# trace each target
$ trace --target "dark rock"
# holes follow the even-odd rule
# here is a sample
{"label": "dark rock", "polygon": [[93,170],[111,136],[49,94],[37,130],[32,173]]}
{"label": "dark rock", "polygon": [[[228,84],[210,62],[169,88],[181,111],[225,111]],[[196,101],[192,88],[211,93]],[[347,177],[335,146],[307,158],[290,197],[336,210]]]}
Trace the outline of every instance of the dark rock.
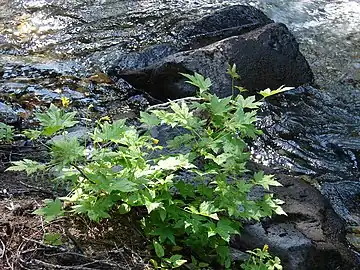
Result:
{"label": "dark rock", "polygon": [[1,102],[0,103],[0,122],[7,124],[13,124],[17,122],[18,121],[18,117],[15,111],[9,106]]}
{"label": "dark rock", "polygon": [[337,95],[318,90],[312,87],[301,87],[270,98],[263,107],[260,113],[261,119],[258,123],[258,127],[263,130],[265,134],[254,146],[254,152],[260,151],[254,156],[259,157],[258,161],[280,167],[286,167],[293,171],[317,176],[322,175],[320,182],[338,181],[342,179],[356,179],[360,176],[359,171],[360,167],[357,161],[357,156],[360,151],[360,117],[359,113],[360,103],[360,94],[356,92],[343,95],[341,92]]}
{"label": "dark rock", "polygon": [[115,75],[120,72],[125,71],[129,72],[147,67],[154,64],[164,58],[172,54],[185,50],[202,47],[231,36],[240,35],[272,22],[263,12],[251,6],[236,5],[221,9],[196,21],[188,23],[180,32],[176,39],[176,44],[157,44],[139,52],[134,52],[123,55],[113,63],[112,67],[106,71],[111,76]]}
{"label": "dark rock", "polygon": [[251,6],[237,5],[224,8],[191,23],[181,31],[180,31],[178,39],[182,42],[186,41],[190,49],[202,47],[231,36],[241,35],[257,28],[273,22],[273,21],[266,16],[262,11]]}
{"label": "dark rock", "polygon": [[121,77],[137,88],[145,90],[155,97],[163,100],[195,95],[196,88],[185,83],[179,72],[190,73],[197,72],[212,79],[213,85],[211,91],[222,97],[231,95],[231,78],[225,73],[228,63],[237,65],[241,80],[241,85],[249,90],[254,91],[262,90],[268,87],[275,89],[284,84],[288,86],[297,86],[313,82],[313,75],[308,63],[298,49],[298,44],[284,24],[270,24],[240,36],[231,37],[202,48],[190,51],[181,52],[167,57],[158,63],[144,69],[129,71],[118,72],[117,76]]}
{"label": "dark rock", "polygon": [[360,189],[359,174],[360,166],[359,162],[360,150],[360,117],[359,113],[360,103],[360,94],[355,92],[344,95],[340,92],[336,94],[323,92],[311,87],[300,87],[294,90],[273,97],[266,103],[261,112],[262,117],[257,126],[265,133],[252,146],[254,161],[276,168],[286,168],[295,173],[307,174],[312,181],[329,201],[338,215],[349,224],[360,226],[360,212],[359,207]]}
{"label": "dark rock", "polygon": [[360,211],[359,207],[360,199],[360,183],[357,181],[341,181],[333,183],[324,183],[321,188],[322,193],[329,199],[333,207],[337,214],[345,220],[348,224],[355,225],[360,225]]}
{"label": "dark rock", "polygon": [[[277,197],[285,201],[283,208],[289,217],[280,216],[276,216],[271,220],[252,225],[246,225],[240,237],[236,237],[233,242],[233,246],[243,249],[252,249],[256,247],[262,248],[263,244],[268,244],[271,252],[281,258],[284,269],[290,269],[303,270],[310,269],[315,270],[341,269],[345,270],[352,269],[356,269],[355,264],[356,261],[355,254],[346,246],[344,222],[338,217],[324,198],[316,189],[303,181],[299,178],[281,174],[277,174],[277,178],[284,185],[274,189]],[[265,168],[261,168],[270,173],[274,173]]]}
{"label": "dark rock", "polygon": [[113,67],[106,72],[111,76],[115,76],[118,72],[136,70],[141,69],[154,64],[155,63],[166,57],[179,51],[179,49],[173,45],[169,44],[158,44],[160,45],[155,45],[148,48],[142,51],[138,52],[134,52],[126,54],[121,57],[114,63]]}

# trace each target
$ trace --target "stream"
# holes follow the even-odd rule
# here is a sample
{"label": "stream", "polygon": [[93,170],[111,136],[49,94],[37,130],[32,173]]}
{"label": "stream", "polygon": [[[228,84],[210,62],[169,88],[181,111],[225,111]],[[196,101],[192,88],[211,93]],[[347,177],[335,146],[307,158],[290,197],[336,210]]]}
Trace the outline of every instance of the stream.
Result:
{"label": "stream", "polygon": [[[259,8],[275,21],[285,23],[295,35],[300,44],[303,52],[315,74],[317,83],[324,89],[330,90],[338,87],[338,82],[350,72],[359,72],[360,42],[359,26],[360,28],[360,0],[264,0],[260,1],[230,0],[201,0],[197,1],[183,0],[143,0],[139,1],[129,0],[82,0],[0,0],[0,70],[8,70],[0,81],[5,84],[11,75],[14,65],[20,65],[59,72],[80,78],[101,70],[105,70],[110,60],[122,53],[143,48],[150,44],[172,40],[183,23],[191,19],[198,18],[218,8],[234,4],[248,4]],[[40,73],[37,80],[43,80]]]}

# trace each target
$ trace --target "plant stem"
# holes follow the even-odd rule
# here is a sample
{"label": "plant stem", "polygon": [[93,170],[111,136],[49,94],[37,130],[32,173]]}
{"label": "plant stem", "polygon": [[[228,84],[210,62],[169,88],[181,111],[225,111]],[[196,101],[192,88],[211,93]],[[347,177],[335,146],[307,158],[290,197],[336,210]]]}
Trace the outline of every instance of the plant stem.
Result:
{"label": "plant stem", "polygon": [[94,181],[90,180],[86,174],[79,168],[81,167],[79,167],[75,164],[72,163],[71,165],[86,179],[91,183],[94,184],[96,184]]}

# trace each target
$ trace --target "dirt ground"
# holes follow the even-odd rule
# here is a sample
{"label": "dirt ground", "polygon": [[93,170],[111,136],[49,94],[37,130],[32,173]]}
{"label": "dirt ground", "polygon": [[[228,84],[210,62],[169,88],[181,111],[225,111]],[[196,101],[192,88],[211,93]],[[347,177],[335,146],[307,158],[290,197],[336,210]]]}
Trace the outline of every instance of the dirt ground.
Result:
{"label": "dirt ground", "polygon": [[106,220],[98,224],[93,223],[85,218],[80,217],[74,218],[62,218],[47,224],[42,217],[31,213],[41,205],[43,199],[56,197],[61,191],[55,189],[54,184],[45,180],[41,177],[28,177],[25,173],[5,172],[10,160],[14,160],[30,157],[42,160],[44,154],[41,149],[32,146],[12,145],[0,145],[0,269],[37,269],[75,269],[79,270],[94,269],[150,269],[148,262],[150,257],[149,244],[138,228],[129,225],[134,223],[120,216],[110,221]]}

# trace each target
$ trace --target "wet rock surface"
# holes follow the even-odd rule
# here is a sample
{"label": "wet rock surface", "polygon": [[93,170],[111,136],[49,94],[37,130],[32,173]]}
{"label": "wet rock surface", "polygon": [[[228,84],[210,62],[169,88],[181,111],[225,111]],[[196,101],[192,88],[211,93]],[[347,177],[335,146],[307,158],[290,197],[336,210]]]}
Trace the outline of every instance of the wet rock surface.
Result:
{"label": "wet rock surface", "polygon": [[[325,183],[323,192],[335,203],[334,195],[341,201],[348,198],[344,204],[348,206],[356,217],[360,214],[356,206],[358,202],[354,200],[359,192],[359,165],[358,161],[359,155],[359,133],[360,115],[358,109],[360,102],[359,92],[347,97],[326,93],[311,87],[300,87],[268,100],[261,113],[262,118],[258,125],[264,131],[264,135],[255,143],[253,150],[255,160],[274,167],[284,167],[294,172],[311,176],[320,186]],[[347,220],[346,216],[342,217]]]}
{"label": "wet rock surface", "polygon": [[[360,224],[360,215],[359,204],[360,192],[359,171],[359,132],[360,116],[358,108],[360,101],[360,96],[357,91],[347,96],[331,93],[326,93],[311,87],[300,87],[296,89],[274,97],[267,101],[261,113],[262,117],[258,125],[265,133],[253,146],[253,157],[256,162],[260,162],[274,168],[287,168],[290,172],[302,175],[303,179],[318,189],[344,224],[344,226],[353,226],[357,228]],[[346,231],[346,239],[351,246],[359,251],[358,246],[359,232]],[[311,196],[306,196],[306,202],[311,202]],[[336,228],[336,224],[331,224],[331,228]],[[309,206],[310,210],[316,206]],[[290,201],[286,197],[284,201]],[[301,203],[302,199],[296,202]]]}

